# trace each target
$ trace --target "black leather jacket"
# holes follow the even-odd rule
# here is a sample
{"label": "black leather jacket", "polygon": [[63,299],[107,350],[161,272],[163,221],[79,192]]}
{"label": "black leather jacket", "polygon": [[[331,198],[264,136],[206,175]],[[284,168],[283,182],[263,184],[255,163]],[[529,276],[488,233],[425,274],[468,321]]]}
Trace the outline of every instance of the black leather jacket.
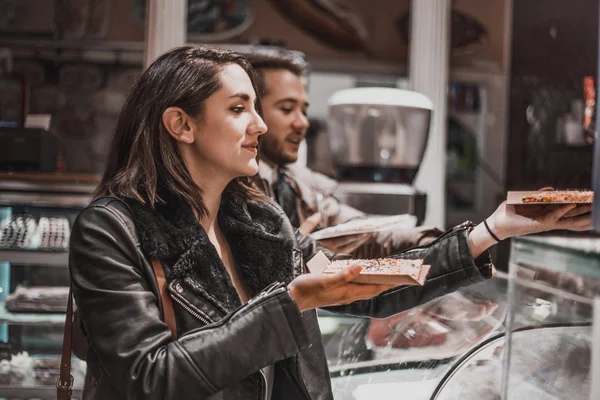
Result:
{"label": "black leather jacket", "polygon": [[[332,399],[327,365],[315,311],[300,312],[286,288],[290,280],[306,271],[305,263],[321,248],[310,238],[296,234],[279,206],[267,201],[243,201],[225,194],[219,216],[219,224],[228,240],[237,265],[252,298],[247,304],[242,304],[218,255],[188,207],[173,199],[153,210],[131,201],[125,202],[112,198],[100,199],[81,212],[72,229],[70,252],[71,281],[88,347],[88,368],[89,380],[85,399],[263,399],[265,392],[265,380],[260,371],[264,366],[274,365],[273,399]],[[425,287],[399,287],[370,300],[328,309],[338,312],[364,316],[381,317],[392,315],[491,276],[491,262],[488,252],[475,261],[470,255],[467,240],[470,225],[464,225],[448,232],[432,243],[397,255],[402,258],[423,258],[432,268]],[[178,339],[173,342],[169,329],[163,321],[156,281],[151,264],[152,259],[162,260],[177,319]]]}

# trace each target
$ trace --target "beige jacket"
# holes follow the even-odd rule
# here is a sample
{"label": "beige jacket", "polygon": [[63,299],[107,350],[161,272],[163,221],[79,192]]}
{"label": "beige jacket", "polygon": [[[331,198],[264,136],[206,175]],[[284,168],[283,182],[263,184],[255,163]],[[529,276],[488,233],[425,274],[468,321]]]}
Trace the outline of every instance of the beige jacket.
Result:
{"label": "beige jacket", "polygon": [[[317,212],[317,194],[321,193],[323,197],[322,205],[323,223],[325,227],[334,226],[358,218],[364,217],[366,214],[350,206],[339,202],[333,195],[338,185],[337,181],[308,168],[295,165],[283,168],[286,174],[296,181],[304,200],[313,211]],[[431,241],[442,233],[439,229],[428,227],[407,228],[388,230],[376,233],[352,255],[356,258],[369,258],[382,257]],[[264,162],[259,164],[259,175],[260,179],[256,179],[257,186],[266,193],[269,197],[274,198],[273,186],[277,179],[277,171]],[[297,207],[301,222],[309,216],[303,209],[298,201]]]}

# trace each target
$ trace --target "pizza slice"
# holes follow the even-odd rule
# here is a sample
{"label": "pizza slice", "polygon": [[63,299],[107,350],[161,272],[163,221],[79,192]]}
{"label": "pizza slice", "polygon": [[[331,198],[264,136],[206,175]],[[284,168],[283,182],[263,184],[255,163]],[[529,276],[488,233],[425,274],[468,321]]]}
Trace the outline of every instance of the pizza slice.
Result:
{"label": "pizza slice", "polygon": [[413,260],[386,258],[380,258],[376,259],[356,259],[336,260],[329,263],[322,273],[336,273],[348,266],[357,264],[362,266],[362,270],[359,276],[353,282],[357,283],[374,284],[388,284],[393,285],[397,284],[416,285],[423,285],[426,277],[430,269],[430,265],[424,265],[422,259]]}
{"label": "pizza slice", "polygon": [[544,191],[523,196],[521,202],[525,204],[530,203],[592,203],[594,195],[593,191],[564,190],[564,191],[557,190],[555,191]]}

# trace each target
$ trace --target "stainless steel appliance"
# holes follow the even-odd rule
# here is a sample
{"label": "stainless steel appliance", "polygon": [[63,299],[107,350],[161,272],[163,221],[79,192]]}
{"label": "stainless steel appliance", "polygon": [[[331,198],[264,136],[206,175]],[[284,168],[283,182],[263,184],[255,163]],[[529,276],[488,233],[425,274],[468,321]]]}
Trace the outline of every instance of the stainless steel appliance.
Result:
{"label": "stainless steel appliance", "polygon": [[431,115],[433,107],[431,100],[417,92],[392,88],[371,87],[346,89],[335,93],[329,101],[328,136],[334,167],[341,184],[335,194],[345,202],[366,212],[377,214],[394,214],[409,213],[417,216],[420,223],[424,219],[426,196],[415,189],[412,185],[422,160],[429,134]]}
{"label": "stainless steel appliance", "polygon": [[337,92],[330,99],[329,125],[330,145],[334,163],[339,179],[356,181],[412,184],[422,159],[427,142],[433,105],[427,97],[416,92],[392,88],[354,88]]}

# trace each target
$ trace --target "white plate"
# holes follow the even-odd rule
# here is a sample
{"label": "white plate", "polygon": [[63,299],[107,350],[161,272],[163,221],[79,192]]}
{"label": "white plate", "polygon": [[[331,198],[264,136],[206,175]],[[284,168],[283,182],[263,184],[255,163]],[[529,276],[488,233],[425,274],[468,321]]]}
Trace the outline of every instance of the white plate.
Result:
{"label": "white plate", "polygon": [[416,227],[416,216],[406,214],[393,216],[371,216],[354,220],[315,232],[310,235],[314,240],[320,240],[344,236],[358,234],[375,232],[391,228],[403,228],[407,229]]}

